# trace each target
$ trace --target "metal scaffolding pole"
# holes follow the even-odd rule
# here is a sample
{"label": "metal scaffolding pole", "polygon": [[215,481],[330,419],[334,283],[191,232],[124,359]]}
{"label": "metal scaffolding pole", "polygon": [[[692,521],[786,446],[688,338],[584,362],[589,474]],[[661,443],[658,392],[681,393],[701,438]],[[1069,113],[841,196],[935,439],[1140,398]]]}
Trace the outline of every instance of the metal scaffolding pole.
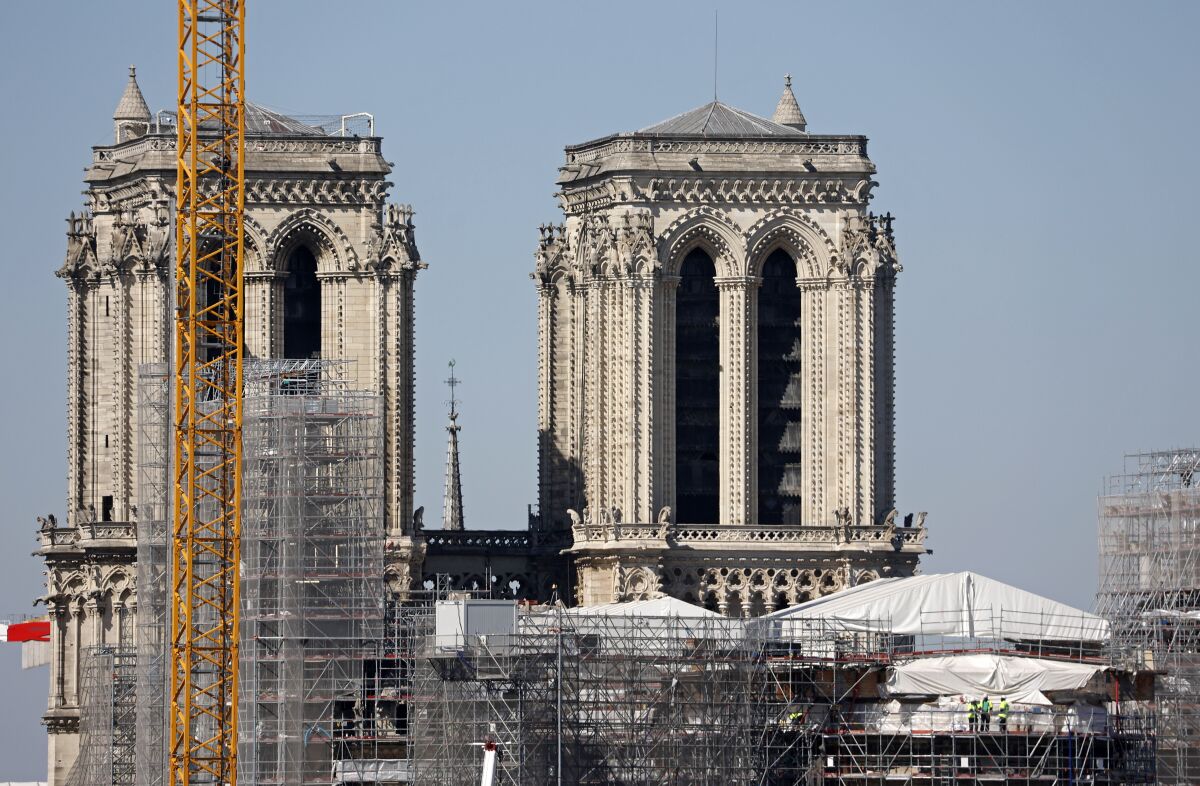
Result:
{"label": "metal scaffolding pole", "polygon": [[1158,779],[1163,784],[1192,784],[1200,782],[1200,485],[1200,449],[1183,449],[1126,455],[1124,473],[1110,477],[1099,501],[1100,586],[1097,601],[1098,611],[1112,622],[1114,644],[1124,649],[1141,665],[1156,672],[1158,755]]}

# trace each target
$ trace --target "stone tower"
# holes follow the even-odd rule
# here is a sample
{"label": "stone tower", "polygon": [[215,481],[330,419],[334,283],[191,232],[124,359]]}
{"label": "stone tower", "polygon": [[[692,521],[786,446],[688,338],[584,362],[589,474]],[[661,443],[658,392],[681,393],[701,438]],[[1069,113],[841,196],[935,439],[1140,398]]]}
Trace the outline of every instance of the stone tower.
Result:
{"label": "stone tower", "polygon": [[[137,374],[142,364],[168,363],[172,349],[173,202],[176,130],[168,115],[154,122],[132,70],[114,117],[114,143],[93,148],[83,212],[68,219],[66,263],[57,271],[67,286],[68,482],[65,520],[46,519],[39,536],[48,574],[45,602],[53,620],[50,692],[47,714],[51,783],[61,783],[78,753],[80,655],[90,646],[132,644],[137,593],[133,567],[139,521]],[[328,130],[254,105],[246,106],[245,335],[247,358],[321,358],[351,360],[356,384],[383,396],[386,510],[391,585],[402,590],[420,553],[412,541],[413,443],[413,286],[421,264],[415,243],[411,208],[387,203],[390,168],[372,127],[359,136],[347,131],[345,119]]]}
{"label": "stone tower", "polygon": [[772,121],[716,101],[633,133],[618,133],[567,148],[558,183],[565,223],[542,228],[534,276],[539,294],[539,525],[548,532],[572,529],[577,601],[588,603],[669,594],[731,613],[752,614],[883,575],[910,573],[923,550],[923,527],[897,527],[894,505],[893,290],[899,270],[890,217],[867,212],[875,171],[863,136],[809,134],[788,80]]}

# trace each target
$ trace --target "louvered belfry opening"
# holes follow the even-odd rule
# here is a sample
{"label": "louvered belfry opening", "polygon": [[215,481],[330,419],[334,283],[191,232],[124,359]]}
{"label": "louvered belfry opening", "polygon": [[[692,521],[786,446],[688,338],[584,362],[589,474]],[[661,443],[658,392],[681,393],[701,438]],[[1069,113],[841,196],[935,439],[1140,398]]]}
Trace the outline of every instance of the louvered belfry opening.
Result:
{"label": "louvered belfry opening", "polygon": [[312,251],[303,245],[297,247],[288,257],[287,274],[284,284],[284,357],[292,359],[302,359],[319,358],[321,351],[321,299],[320,284],[317,278],[317,263]]}
{"label": "louvered belfry opening", "polygon": [[794,261],[786,251],[776,249],[765,262],[762,271],[762,283],[758,292],[757,369],[758,403],[758,524],[801,524],[801,497],[800,474],[802,441],[800,388],[801,354],[801,301]]}
{"label": "louvered belfry opening", "polygon": [[713,259],[703,250],[695,249],[688,254],[681,267],[676,306],[676,496],[678,521],[690,523],[719,523],[719,482],[719,308]]}

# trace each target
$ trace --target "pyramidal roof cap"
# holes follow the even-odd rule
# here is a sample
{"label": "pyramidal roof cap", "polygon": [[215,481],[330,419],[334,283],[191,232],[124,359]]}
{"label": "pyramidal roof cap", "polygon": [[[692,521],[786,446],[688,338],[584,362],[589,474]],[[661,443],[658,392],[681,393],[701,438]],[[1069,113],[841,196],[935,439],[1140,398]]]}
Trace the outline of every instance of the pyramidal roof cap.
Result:
{"label": "pyramidal roof cap", "polygon": [[772,118],[773,122],[790,127],[802,132],[806,130],[806,120],[793,93],[791,83],[791,74],[786,74],[785,79],[785,86]]}
{"label": "pyramidal roof cap", "polygon": [[668,136],[681,135],[715,137],[790,137],[802,135],[802,131],[758,116],[715,100],[702,106],[639,130],[637,135],[654,136]]}
{"label": "pyramidal roof cap", "polygon": [[150,109],[137,83],[135,66],[130,65],[129,78],[113,116],[113,120],[128,120],[149,122],[151,118]]}

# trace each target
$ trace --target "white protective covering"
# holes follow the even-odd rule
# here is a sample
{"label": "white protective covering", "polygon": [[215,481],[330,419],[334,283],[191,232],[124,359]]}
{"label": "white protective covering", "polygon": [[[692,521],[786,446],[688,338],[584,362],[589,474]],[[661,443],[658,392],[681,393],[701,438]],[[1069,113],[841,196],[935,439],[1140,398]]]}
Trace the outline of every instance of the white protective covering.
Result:
{"label": "white protective covering", "polygon": [[[845,708],[841,714],[844,719],[870,732],[894,734],[941,732],[967,732],[971,727],[967,706],[964,696],[947,696],[928,702],[919,702],[891,700],[876,704],[860,703]],[[1056,707],[1043,704],[1022,703],[1009,697],[1010,704],[1008,729],[1035,732],[1066,732],[1070,730],[1100,734],[1107,731],[1108,714],[1104,707],[1080,704]],[[994,709],[988,729],[999,731],[998,711]],[[991,693],[994,707],[998,704],[999,696]]]}
{"label": "white protective covering", "polygon": [[815,623],[847,631],[889,633],[898,635],[958,637],[976,639],[1045,640],[1100,642],[1108,640],[1108,624],[1102,618],[1035,594],[971,572],[960,572],[877,580],[769,614],[762,618],[774,634],[787,638],[801,634]]}
{"label": "white protective covering", "polygon": [[1044,694],[1048,691],[1080,690],[1105,668],[1100,665],[991,654],[969,654],[921,658],[890,668],[887,681],[881,692],[888,697],[919,696],[1006,696],[1011,703],[1046,705],[1052,704]]}
{"label": "white protective covering", "polygon": [[599,635],[605,638],[611,652],[626,648],[634,651],[654,647],[675,652],[683,651],[698,639],[721,641],[732,646],[741,641],[744,631],[743,620],[727,618],[716,612],[670,597],[660,597],[655,599],[584,606],[533,613],[523,619],[522,625],[525,632],[556,630],[561,625],[581,634]]}
{"label": "white protective covering", "polygon": [[635,601],[618,602],[588,606],[580,606],[567,609],[562,613],[575,617],[597,616],[620,617],[648,617],[661,618],[666,617],[686,619],[718,618],[722,616],[717,612],[668,596],[664,596],[655,599]]}

